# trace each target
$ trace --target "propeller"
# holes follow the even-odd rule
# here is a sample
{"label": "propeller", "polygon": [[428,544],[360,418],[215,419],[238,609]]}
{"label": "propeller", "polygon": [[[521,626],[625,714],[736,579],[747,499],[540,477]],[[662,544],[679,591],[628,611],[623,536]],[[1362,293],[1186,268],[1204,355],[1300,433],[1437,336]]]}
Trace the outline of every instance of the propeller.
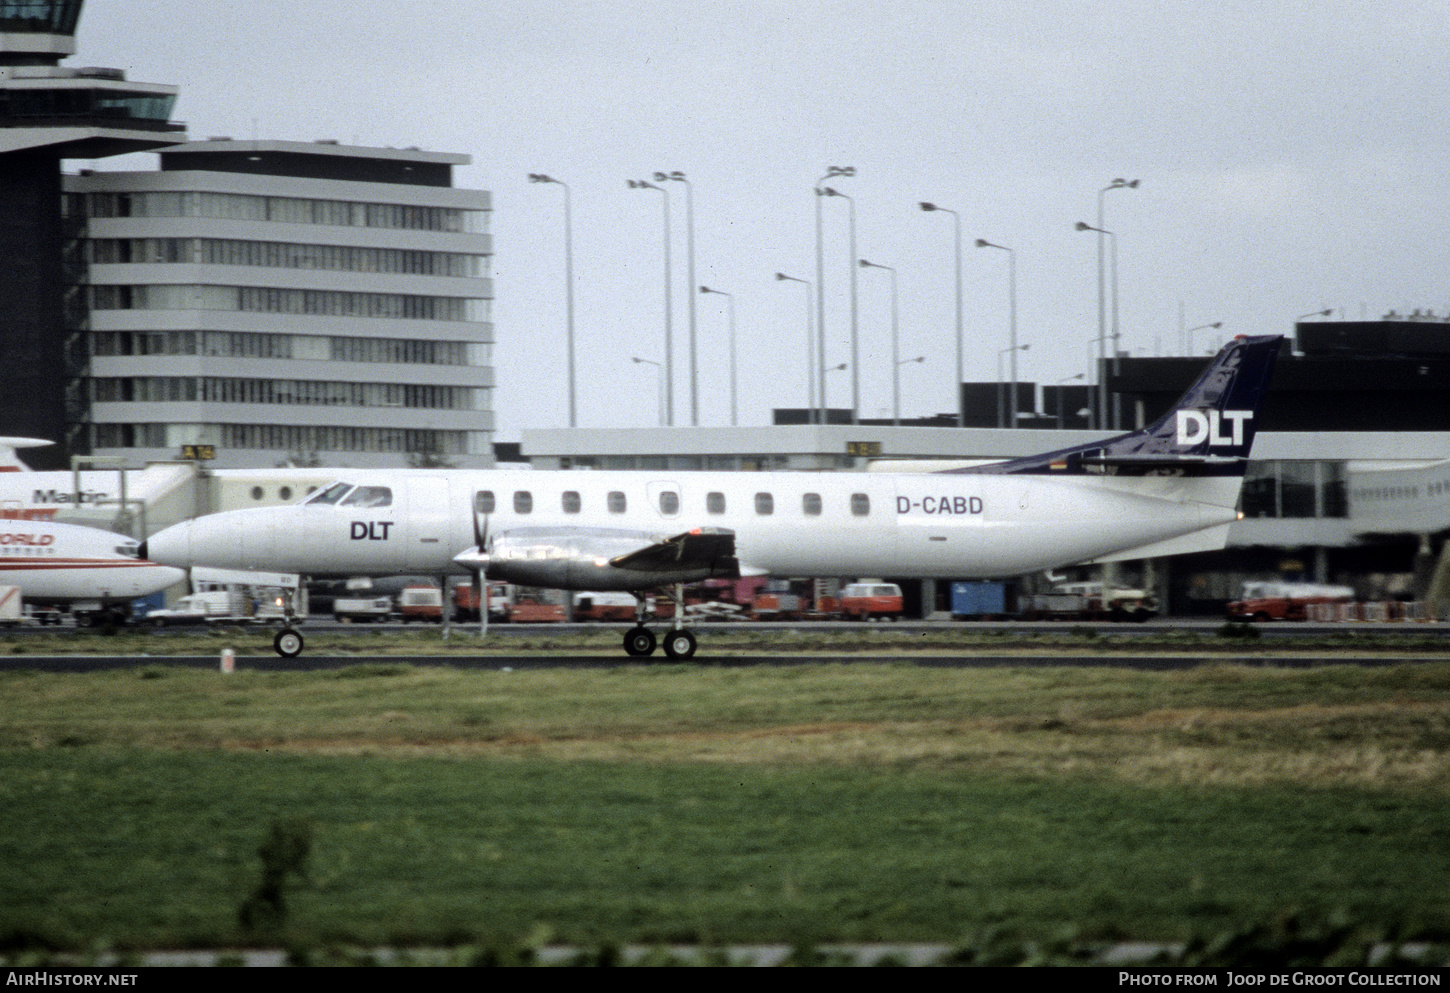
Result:
{"label": "propeller", "polygon": [[454,557],[454,561],[466,568],[472,573],[472,582],[473,590],[480,614],[480,635],[486,633],[488,610],[485,601],[485,588],[486,574],[491,558],[488,515],[484,513],[481,524],[477,507],[472,516],[475,543],[474,547]]}

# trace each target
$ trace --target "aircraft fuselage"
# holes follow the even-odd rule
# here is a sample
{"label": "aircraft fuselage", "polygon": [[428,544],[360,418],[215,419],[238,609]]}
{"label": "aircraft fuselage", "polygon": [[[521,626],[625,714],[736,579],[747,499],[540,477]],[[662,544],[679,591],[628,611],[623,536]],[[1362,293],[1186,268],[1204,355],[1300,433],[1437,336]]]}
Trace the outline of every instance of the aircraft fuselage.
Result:
{"label": "aircraft fuselage", "polygon": [[[546,564],[570,557],[558,545],[571,539],[602,557],[634,545],[697,528],[731,530],[742,573],[790,576],[992,577],[1014,575],[1094,558],[1214,527],[1233,520],[1237,481],[1137,478],[1131,490],[1110,477],[1061,479],[1045,476],[769,472],[765,473],[481,470],[357,471],[339,473],[339,479],[358,488],[330,503],[315,496],[305,504],[222,513],[177,525],[151,538],[147,554],[160,561],[228,568],[296,572],[311,576],[467,572],[453,558],[478,543],[479,531],[506,542],[495,555],[537,561],[543,586],[576,586]],[[600,589],[602,576],[580,577],[577,588]]]}

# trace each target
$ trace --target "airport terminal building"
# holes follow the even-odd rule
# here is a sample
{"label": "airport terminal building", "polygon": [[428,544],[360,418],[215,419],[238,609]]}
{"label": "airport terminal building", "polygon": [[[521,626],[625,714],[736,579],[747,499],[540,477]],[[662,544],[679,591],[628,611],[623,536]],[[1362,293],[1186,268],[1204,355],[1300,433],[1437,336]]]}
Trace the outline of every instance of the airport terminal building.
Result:
{"label": "airport terminal building", "polygon": [[[62,65],[75,51],[83,0],[0,0],[0,258],[0,366],[0,434],[51,440],[55,447],[35,453],[45,468],[62,468],[73,455],[132,461],[204,457],[222,467],[271,467],[287,462],[363,466],[493,464],[490,194],[453,186],[453,170],[470,157],[410,148],[360,148],[329,141],[187,140],[185,125],[172,120],[178,87],[129,81],[121,69]],[[157,152],[159,168],[143,171],[86,170],[67,176],[62,165],[139,152]]]}
{"label": "airport terminal building", "polygon": [[452,168],[470,160],[458,154],[345,146],[334,143],[214,139],[161,148],[157,172],[86,172],[65,178],[65,208],[79,232],[90,368],[80,401],[91,453],[144,460],[173,458],[200,448],[229,468],[250,468],[283,463],[383,466],[436,463],[475,468],[493,463],[490,194],[452,186]]}

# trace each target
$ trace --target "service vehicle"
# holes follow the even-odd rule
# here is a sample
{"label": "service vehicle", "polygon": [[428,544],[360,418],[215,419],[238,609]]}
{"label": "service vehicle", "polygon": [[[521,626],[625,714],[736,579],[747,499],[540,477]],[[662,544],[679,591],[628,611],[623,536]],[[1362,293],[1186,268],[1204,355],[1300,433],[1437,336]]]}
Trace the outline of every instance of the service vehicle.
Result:
{"label": "service vehicle", "polygon": [[899,585],[880,582],[860,582],[846,585],[841,591],[838,608],[841,615],[848,620],[871,620],[882,619],[897,620],[903,612],[903,594]]}
{"label": "service vehicle", "polygon": [[1280,581],[1252,581],[1244,583],[1242,598],[1228,603],[1225,608],[1229,620],[1260,622],[1275,620],[1302,621],[1307,619],[1308,609],[1312,605],[1350,602],[1354,596],[1353,588],[1342,586]]}

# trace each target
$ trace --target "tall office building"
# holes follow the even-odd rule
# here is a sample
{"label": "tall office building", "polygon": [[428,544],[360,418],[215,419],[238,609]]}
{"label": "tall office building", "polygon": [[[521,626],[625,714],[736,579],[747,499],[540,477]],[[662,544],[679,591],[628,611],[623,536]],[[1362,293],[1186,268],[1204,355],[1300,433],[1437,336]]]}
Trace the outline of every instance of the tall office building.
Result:
{"label": "tall office building", "polygon": [[75,52],[75,33],[82,0],[0,0],[0,223],[0,369],[0,434],[42,437],[62,444],[37,453],[37,468],[63,465],[66,451],[83,451],[85,346],[83,302],[75,292],[76,231],[61,215],[61,159],[93,159],[156,148],[185,139],[184,127],[169,120],[178,89],[169,85],[129,83],[120,69],[62,67],[61,60]]}
{"label": "tall office building", "polygon": [[309,142],[214,139],[165,147],[158,172],[86,172],[65,178],[65,214],[84,232],[82,289],[90,318],[84,442],[96,454],[167,460],[204,447],[220,467],[266,467],[294,461],[353,466],[490,465],[493,427],[489,193],[453,187],[452,168],[470,161],[463,155]]}

